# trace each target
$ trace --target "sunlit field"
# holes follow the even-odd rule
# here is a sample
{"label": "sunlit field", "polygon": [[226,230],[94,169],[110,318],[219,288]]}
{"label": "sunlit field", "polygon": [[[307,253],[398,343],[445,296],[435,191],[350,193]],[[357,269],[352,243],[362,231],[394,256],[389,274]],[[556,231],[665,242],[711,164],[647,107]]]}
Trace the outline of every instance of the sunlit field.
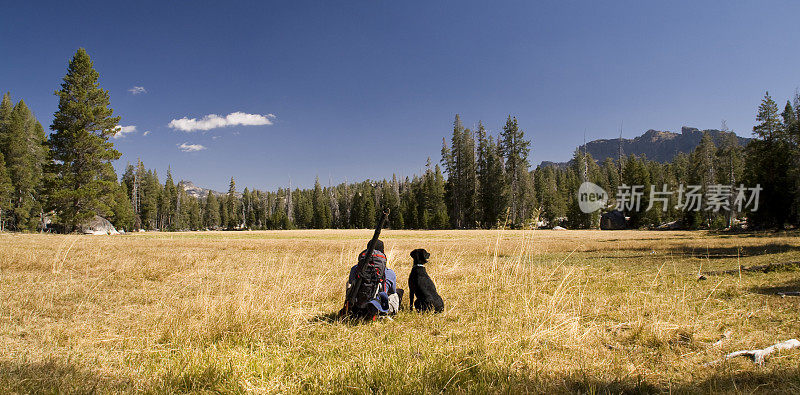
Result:
{"label": "sunlit field", "polygon": [[800,261],[800,240],[797,233],[719,234],[696,232],[601,231],[383,231],[390,267],[397,272],[401,288],[406,288],[413,248],[425,248],[432,254],[428,268],[447,307],[440,315],[403,312],[391,320],[363,323],[340,321],[333,317],[342,304],[347,273],[372,231],[316,231],[153,233],[113,236],[0,234],[0,387],[15,392],[255,392],[259,393],[332,392],[362,393],[479,392],[800,392],[800,348],[774,354],[760,367],[744,357],[717,363],[727,352],[765,347],[800,336],[800,298],[777,293],[800,290],[800,264],[779,266],[768,271],[708,275],[700,281],[697,274],[754,265]]}

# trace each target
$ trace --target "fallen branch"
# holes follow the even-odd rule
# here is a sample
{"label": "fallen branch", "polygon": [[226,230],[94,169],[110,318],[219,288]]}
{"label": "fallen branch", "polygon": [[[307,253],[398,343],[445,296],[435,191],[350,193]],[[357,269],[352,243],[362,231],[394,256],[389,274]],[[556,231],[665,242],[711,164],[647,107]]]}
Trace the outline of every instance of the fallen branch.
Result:
{"label": "fallen branch", "polygon": [[737,274],[741,272],[761,272],[766,273],[777,269],[782,268],[789,266],[800,266],[800,261],[792,261],[788,262],[772,263],[764,265],[759,265],[747,267],[743,267],[743,266],[738,269],[717,271],[712,271],[703,273],[700,277],[703,277],[703,275],[724,275]]}
{"label": "fallen branch", "polygon": [[776,351],[787,350],[796,348],[800,348],[800,342],[796,339],[791,339],[786,341],[785,341],[760,350],[743,350],[730,353],[720,360],[710,362],[705,364],[706,366],[716,364],[732,358],[743,356],[749,357],[753,362],[759,365],[762,365],[766,357]]}
{"label": "fallen branch", "polygon": [[788,296],[800,296],[800,292],[795,292],[791,291],[793,292],[778,292],[778,295],[782,297],[782,298]]}

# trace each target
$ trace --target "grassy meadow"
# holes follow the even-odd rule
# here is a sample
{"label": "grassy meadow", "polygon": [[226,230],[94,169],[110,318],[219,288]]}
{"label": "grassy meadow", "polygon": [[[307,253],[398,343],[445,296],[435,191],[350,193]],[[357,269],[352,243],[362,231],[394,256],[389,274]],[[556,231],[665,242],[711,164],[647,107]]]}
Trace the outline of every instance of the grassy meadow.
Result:
{"label": "grassy meadow", "polygon": [[341,322],[333,317],[342,304],[346,274],[371,235],[371,230],[149,233],[114,236],[0,234],[0,388],[13,393],[164,392],[288,393],[307,392],[392,393],[731,392],[800,393],[800,349],[774,354],[760,367],[743,357],[706,366],[732,351],[765,347],[800,335],[800,297],[779,297],[781,291],[800,291],[800,265],[771,271],[713,275],[698,281],[698,272],[800,260],[799,233],[720,234],[701,232],[600,231],[383,231],[390,267],[397,271],[400,287],[406,289],[413,248],[425,248],[432,254],[428,269],[444,299],[447,311],[439,315],[403,312],[392,319],[366,323]]}

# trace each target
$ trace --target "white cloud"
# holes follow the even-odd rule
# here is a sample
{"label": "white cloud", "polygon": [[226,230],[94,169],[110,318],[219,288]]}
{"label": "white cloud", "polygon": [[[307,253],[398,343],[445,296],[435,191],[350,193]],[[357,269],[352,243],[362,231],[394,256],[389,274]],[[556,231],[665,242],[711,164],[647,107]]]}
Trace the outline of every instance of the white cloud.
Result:
{"label": "white cloud", "polygon": [[128,125],[130,126],[117,126],[116,130],[117,130],[116,134],[112,137],[115,139],[119,139],[124,137],[128,134],[137,132],[136,131],[136,126],[132,125]]}
{"label": "white cloud", "polygon": [[190,144],[187,142],[185,142],[177,146],[182,152],[194,152],[204,150],[206,149],[206,147],[202,145],[198,144]]}
{"label": "white cloud", "polygon": [[146,136],[150,134],[150,131],[148,130],[144,132],[143,135],[144,136]]}
{"label": "white cloud", "polygon": [[145,93],[147,93],[147,90],[142,86],[134,86],[127,91],[131,92],[134,95]]}
{"label": "white cloud", "polygon": [[210,114],[200,119],[186,117],[179,119],[174,119],[167,125],[171,128],[187,132],[191,132],[197,130],[207,130],[224,127],[241,125],[245,126],[264,125],[272,125],[271,119],[275,118],[274,114],[261,115],[259,114],[249,114],[241,112],[233,112],[224,117],[214,114]]}

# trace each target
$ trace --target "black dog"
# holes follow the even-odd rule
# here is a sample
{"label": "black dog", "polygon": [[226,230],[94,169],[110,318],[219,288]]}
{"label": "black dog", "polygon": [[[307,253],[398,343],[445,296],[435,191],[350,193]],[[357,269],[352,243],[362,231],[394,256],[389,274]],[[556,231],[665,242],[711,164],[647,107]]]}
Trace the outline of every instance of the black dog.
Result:
{"label": "black dog", "polygon": [[[424,263],[427,263],[430,255],[425,249],[415,249],[410,254],[414,261],[414,265],[409,276],[409,306],[412,311],[415,307],[417,311],[428,311],[433,310],[437,313],[444,311],[444,303],[437,291],[434,283],[427,273]],[[415,301],[415,295],[418,300]]]}

